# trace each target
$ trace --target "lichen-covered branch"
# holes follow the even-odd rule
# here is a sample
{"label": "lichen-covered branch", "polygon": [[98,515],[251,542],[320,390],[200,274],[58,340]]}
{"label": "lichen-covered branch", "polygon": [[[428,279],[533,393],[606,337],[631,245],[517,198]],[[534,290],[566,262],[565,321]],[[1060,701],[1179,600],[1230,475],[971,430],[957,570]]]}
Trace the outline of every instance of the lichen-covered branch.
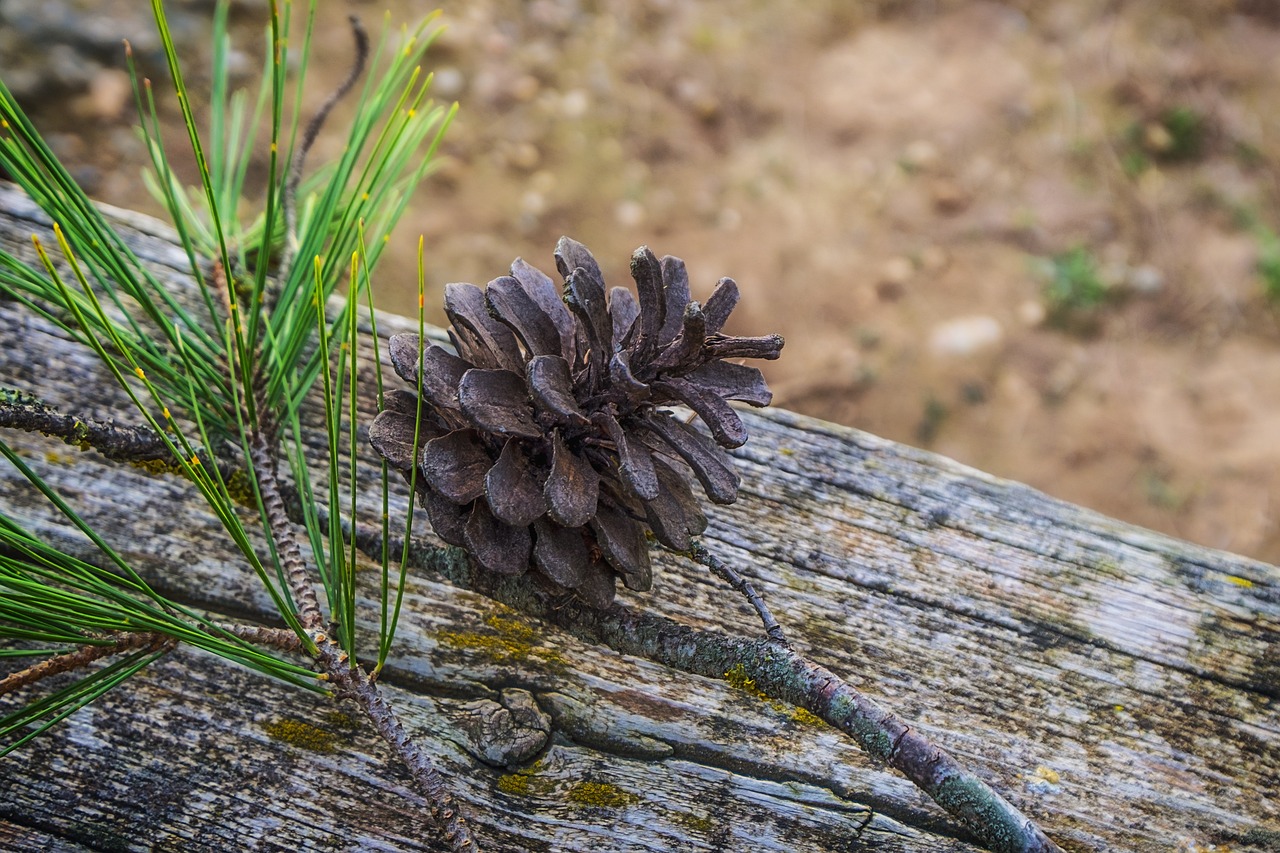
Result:
{"label": "lichen-covered branch", "polygon": [[[636,613],[618,604],[600,611],[575,600],[555,606],[534,585],[518,579],[498,578],[474,570],[464,550],[415,541],[410,546],[410,561],[414,566],[437,571],[456,585],[481,592],[505,604],[559,626],[585,641],[606,645],[621,653],[642,657],[688,673],[720,679],[737,666],[766,696],[801,706],[853,738],[869,755],[896,769],[967,826],[993,853],[1063,853],[1037,825],[937,745],[832,673],[772,639],[755,640],[692,628],[658,615]],[[381,548],[380,536],[372,530],[358,529],[355,536],[360,549]]]}
{"label": "lichen-covered branch", "polygon": [[0,428],[10,428],[41,433],[83,448],[92,447],[114,461],[143,462],[170,459],[171,452],[159,434],[147,427],[120,425],[112,421],[103,421],[64,414],[30,394],[10,388],[0,388]]}

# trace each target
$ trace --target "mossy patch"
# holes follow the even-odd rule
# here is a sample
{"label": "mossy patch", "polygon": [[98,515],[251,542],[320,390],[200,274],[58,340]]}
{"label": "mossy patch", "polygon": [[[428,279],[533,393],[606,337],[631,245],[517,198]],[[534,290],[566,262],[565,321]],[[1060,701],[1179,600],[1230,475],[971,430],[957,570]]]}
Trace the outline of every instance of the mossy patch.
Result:
{"label": "mossy patch", "polygon": [[716,822],[709,817],[686,812],[675,812],[671,814],[672,820],[693,832],[703,835],[710,835],[716,828]]}
{"label": "mossy patch", "polygon": [[515,774],[506,774],[498,778],[497,785],[498,790],[509,795],[520,796],[528,796],[530,792],[530,777],[525,775]]}
{"label": "mossy patch", "polygon": [[482,653],[498,664],[531,661],[561,672],[568,670],[568,663],[557,650],[540,647],[540,634],[533,626],[514,616],[498,612],[484,618],[489,631],[440,631],[435,635],[439,642],[452,648]]}
{"label": "mossy patch", "polygon": [[149,460],[132,460],[128,463],[135,468],[152,475],[157,476],[167,474],[176,474],[181,475],[184,473],[181,467],[171,460],[161,459],[151,459]]}
{"label": "mossy patch", "polygon": [[623,808],[638,803],[641,798],[612,784],[583,781],[574,785],[567,794],[568,801],[579,805],[606,808]]}
{"label": "mossy patch", "polygon": [[496,786],[499,791],[508,795],[525,797],[548,794],[554,786],[553,781],[539,776],[544,767],[543,761],[540,760],[526,768],[519,769],[499,777]]}
{"label": "mossy patch", "polygon": [[338,738],[334,733],[310,723],[296,719],[283,718],[266,724],[263,729],[274,740],[286,743],[304,750],[320,753],[330,753],[335,751]]}

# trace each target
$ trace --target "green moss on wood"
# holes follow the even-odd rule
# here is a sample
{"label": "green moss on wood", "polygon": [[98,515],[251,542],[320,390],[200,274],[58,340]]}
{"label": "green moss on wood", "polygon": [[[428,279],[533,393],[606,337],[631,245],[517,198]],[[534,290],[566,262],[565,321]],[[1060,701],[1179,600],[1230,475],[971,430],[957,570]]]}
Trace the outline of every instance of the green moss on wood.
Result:
{"label": "green moss on wood", "polygon": [[330,753],[335,751],[337,739],[335,734],[305,721],[285,718],[268,723],[263,727],[267,734],[274,740],[286,743],[304,750],[320,753]]}
{"label": "green moss on wood", "polygon": [[505,774],[498,779],[497,784],[498,790],[509,795],[520,796],[528,796],[530,792],[530,777],[525,775],[517,774]]}
{"label": "green moss on wood", "polygon": [[518,617],[499,612],[485,618],[485,625],[491,630],[483,631],[439,631],[435,638],[442,644],[456,649],[479,652],[496,664],[532,661],[559,672],[567,671],[568,663],[559,652],[539,645],[540,635],[536,629]]}
{"label": "green moss on wood", "polygon": [[606,808],[623,808],[638,803],[641,798],[612,784],[584,781],[576,784],[568,792],[567,799],[571,802],[579,805]]}

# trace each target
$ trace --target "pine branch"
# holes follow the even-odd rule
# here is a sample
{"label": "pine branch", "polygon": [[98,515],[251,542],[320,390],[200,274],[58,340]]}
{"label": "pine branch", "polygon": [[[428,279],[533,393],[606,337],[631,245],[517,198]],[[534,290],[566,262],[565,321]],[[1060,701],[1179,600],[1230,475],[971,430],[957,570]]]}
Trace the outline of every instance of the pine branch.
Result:
{"label": "pine branch", "polygon": [[466,820],[448,789],[447,783],[425,754],[409,736],[372,678],[364,669],[352,665],[347,653],[327,635],[317,632],[313,636],[318,648],[318,661],[336,687],[356,700],[379,734],[406,766],[418,787],[426,795],[429,811],[453,850],[477,853],[478,849]]}
{"label": "pine branch", "polygon": [[253,467],[266,519],[287,577],[301,623],[308,630],[315,631],[323,626],[324,620],[310,576],[298,542],[298,538],[286,511],[276,471],[275,459],[265,439],[258,432],[249,436],[248,456]]}
{"label": "pine branch", "polygon": [[98,644],[88,644],[78,649],[44,660],[18,671],[11,673],[0,680],[0,696],[59,674],[81,669],[102,658],[142,649],[157,651],[163,648],[172,648],[177,644],[173,639],[155,632],[120,632],[109,635],[110,642]]}
{"label": "pine branch", "polygon": [[289,652],[300,653],[305,652],[301,639],[296,632],[285,628],[274,628],[265,626],[234,623],[218,623],[215,627],[221,631],[258,646]]}
{"label": "pine branch", "polygon": [[[450,793],[446,782],[417,744],[412,741],[369,673],[354,663],[344,649],[320,629],[324,620],[299,543],[298,534],[287,512],[282,488],[276,472],[275,459],[267,442],[259,433],[249,436],[248,454],[253,468],[268,525],[291,588],[302,624],[311,632],[316,648],[315,657],[322,670],[339,691],[354,698],[373,724],[374,728],[406,766],[418,787],[425,794],[430,814],[454,852],[473,853],[478,850],[466,821]],[[265,638],[275,641],[275,634],[267,634]]]}

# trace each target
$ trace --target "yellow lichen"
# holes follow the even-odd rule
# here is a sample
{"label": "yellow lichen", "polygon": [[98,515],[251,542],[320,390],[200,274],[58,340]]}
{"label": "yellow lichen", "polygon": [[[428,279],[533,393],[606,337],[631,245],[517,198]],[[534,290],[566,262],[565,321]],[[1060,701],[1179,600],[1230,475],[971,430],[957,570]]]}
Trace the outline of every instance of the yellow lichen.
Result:
{"label": "yellow lichen", "polygon": [[485,623],[510,640],[519,641],[532,644],[538,637],[537,632],[529,625],[512,616],[499,613],[493,613],[485,619]]}
{"label": "yellow lichen", "polygon": [[529,785],[530,779],[528,776],[519,774],[506,774],[498,778],[497,785],[498,790],[509,795],[524,796],[529,796]]}
{"label": "yellow lichen", "polygon": [[544,762],[540,760],[526,768],[518,769],[511,773],[500,776],[497,782],[498,791],[515,796],[531,796],[549,793],[555,784],[550,780],[537,776],[544,768]]}
{"label": "yellow lichen", "polygon": [[250,509],[257,509],[258,505],[254,488],[249,476],[246,472],[237,469],[226,479],[226,487],[229,498]]}
{"label": "yellow lichen", "polygon": [[484,623],[493,631],[440,631],[435,635],[439,642],[453,648],[484,653],[496,663],[507,663],[515,661],[535,661],[558,671],[566,671],[569,665],[558,651],[538,646],[539,634],[534,628],[517,618],[500,611],[487,617]]}
{"label": "yellow lichen", "polygon": [[758,699],[764,700],[774,713],[787,716],[793,721],[802,725],[815,726],[826,725],[823,720],[806,709],[796,706],[791,706],[770,696],[759,688],[755,680],[748,675],[744,666],[740,662],[724,673],[724,678],[732,687],[741,690]]}
{"label": "yellow lichen", "polygon": [[707,816],[702,816],[684,812],[676,812],[671,815],[673,820],[694,832],[705,835],[714,831],[716,827],[716,822]]}
{"label": "yellow lichen", "polygon": [[740,662],[724,673],[725,680],[733,687],[744,691],[758,698],[766,699],[770,698],[758,688],[754,679],[748,676],[745,668]]}
{"label": "yellow lichen", "polygon": [[305,721],[294,719],[281,719],[265,724],[264,729],[270,738],[313,752],[329,753],[334,751],[337,738],[335,734]]}
{"label": "yellow lichen", "polygon": [[826,725],[826,722],[816,715],[804,708],[800,707],[795,707],[790,715],[792,720],[802,725],[820,727]]}
{"label": "yellow lichen", "polygon": [[152,459],[150,460],[133,460],[129,463],[134,467],[147,473],[152,475],[173,474],[180,474],[183,470],[174,463],[163,459]]}
{"label": "yellow lichen", "polygon": [[1226,575],[1225,578],[1228,582],[1246,589],[1252,588],[1254,584],[1250,579],[1233,575]]}
{"label": "yellow lichen", "polygon": [[639,797],[611,784],[584,781],[578,783],[568,792],[567,799],[571,802],[580,805],[607,808],[623,808],[634,804],[640,801]]}
{"label": "yellow lichen", "polygon": [[1034,774],[1036,777],[1054,785],[1060,783],[1060,774],[1051,768],[1041,765],[1035,769]]}

